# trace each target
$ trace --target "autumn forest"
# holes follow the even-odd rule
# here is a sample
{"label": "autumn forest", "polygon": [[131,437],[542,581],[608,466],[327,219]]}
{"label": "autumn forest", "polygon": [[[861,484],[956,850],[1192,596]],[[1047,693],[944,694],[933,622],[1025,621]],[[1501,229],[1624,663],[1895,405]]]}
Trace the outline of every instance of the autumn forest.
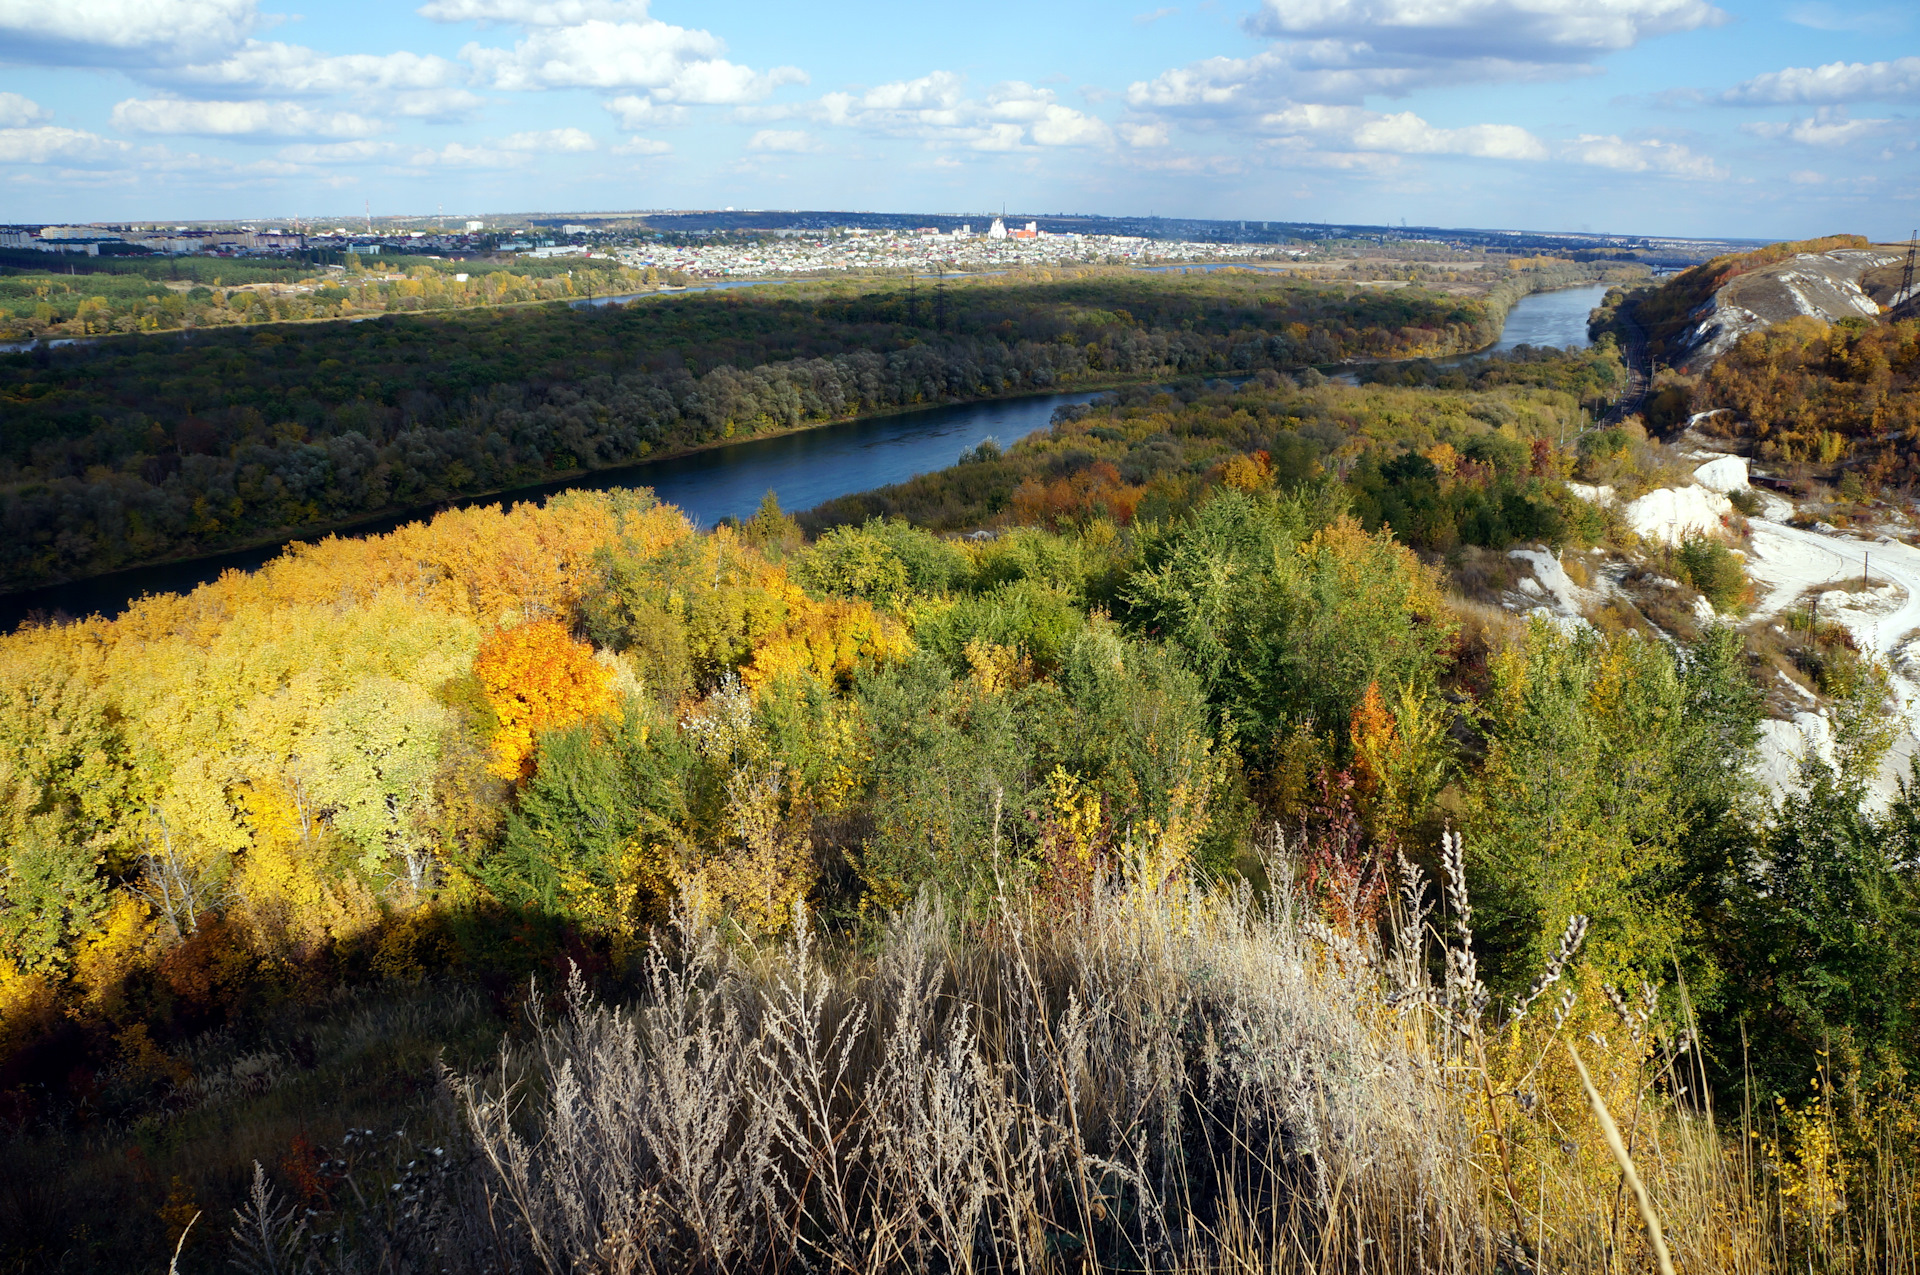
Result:
{"label": "autumn forest", "polygon": [[[701,528],[643,488],[448,509],[378,536],[312,535],[264,566],[102,617],[47,617],[0,638],[0,1268],[10,1271],[1054,1271],[1385,1270],[1908,1270],[1920,1149],[1920,798],[1863,799],[1887,748],[1884,671],[1817,622],[1764,650],[1738,619],[1753,596],[1737,555],[1716,539],[1660,548],[1567,484],[1657,487],[1676,463],[1647,418],[1597,427],[1630,383],[1617,343],[1436,362],[1488,343],[1513,295],[1595,272],[1565,264],[1473,296],[1236,276],[1009,278],[947,293],[852,287],[210,333],[0,359],[9,585],[76,575],[877,409],[1078,384],[1110,392],[904,485]],[[1787,325],[1706,375],[1764,448],[1823,447],[1780,403],[1796,395],[1843,441],[1912,409],[1912,323],[1813,333]],[[1835,749],[1778,798],[1752,778],[1773,658],[1793,659],[1840,724]],[[1577,575],[1631,552],[1675,599],[1568,624],[1506,605],[1529,554]]]}

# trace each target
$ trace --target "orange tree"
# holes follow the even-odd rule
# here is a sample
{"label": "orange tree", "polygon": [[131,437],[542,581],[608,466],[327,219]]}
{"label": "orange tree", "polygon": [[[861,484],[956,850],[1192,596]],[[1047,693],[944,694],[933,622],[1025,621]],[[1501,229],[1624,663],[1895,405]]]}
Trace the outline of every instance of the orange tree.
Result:
{"label": "orange tree", "polygon": [[536,735],[603,716],[615,705],[611,671],[596,659],[590,647],[573,639],[564,627],[554,620],[537,620],[495,632],[482,641],[474,669],[498,723],[493,742],[496,772],[504,778],[519,779],[530,773]]}

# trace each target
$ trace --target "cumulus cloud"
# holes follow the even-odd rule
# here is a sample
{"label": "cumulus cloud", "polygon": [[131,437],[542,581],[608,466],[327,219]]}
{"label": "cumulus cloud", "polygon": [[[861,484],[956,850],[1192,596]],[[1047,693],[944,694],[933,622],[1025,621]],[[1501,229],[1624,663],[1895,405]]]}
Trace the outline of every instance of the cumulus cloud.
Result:
{"label": "cumulus cloud", "polygon": [[1728,20],[1726,13],[1702,0],[1266,0],[1260,12],[1246,22],[1252,33],[1289,41],[1331,40],[1421,59],[1499,59],[1519,63],[1577,62],[1632,46],[1648,37],[1718,25]]}
{"label": "cumulus cloud", "polygon": [[90,132],[57,126],[0,128],[0,163],[20,163],[39,164],[59,160],[71,162],[112,158],[124,155],[131,149],[127,143],[101,137]]}
{"label": "cumulus cloud", "polygon": [[527,162],[527,154],[489,145],[470,146],[456,141],[437,149],[426,148],[414,151],[409,158],[409,164],[418,167],[493,168],[509,168],[521,166]]}
{"label": "cumulus cloud", "polygon": [[963,146],[977,150],[1004,151],[1026,147],[1107,146],[1114,140],[1111,126],[1097,117],[1060,104],[1055,93],[1018,80],[995,85],[982,100],[967,96],[964,77],[949,71],[937,71],[921,77],[883,84],[862,93],[835,92],[790,111],[830,125],[856,129],[873,135],[920,140],[935,146]]}
{"label": "cumulus cloud", "polygon": [[245,40],[260,20],[253,0],[0,0],[0,40],[9,61],[55,65],[163,65],[223,51]]}
{"label": "cumulus cloud", "polygon": [[1330,41],[1284,44],[1247,58],[1215,57],[1166,71],[1150,80],[1131,83],[1125,97],[1133,108],[1203,119],[1249,117],[1296,102],[1360,105],[1370,95],[1402,96],[1422,86],[1471,82],[1536,80],[1567,74],[1566,68],[1491,58],[1439,59],[1387,59],[1371,48]]}
{"label": "cumulus cloud", "polygon": [[326,164],[362,164],[371,162],[395,160],[411,154],[415,148],[389,141],[363,140],[334,143],[301,143],[284,146],[277,153],[288,162],[305,165]]}
{"label": "cumulus cloud", "polygon": [[361,91],[370,89],[397,90],[437,89],[461,81],[465,74],[464,68],[442,57],[409,53],[328,55],[306,46],[250,40],[222,59],[180,67],[169,78],[225,88],[249,88],[284,94],[315,95]]}
{"label": "cumulus cloud", "polygon": [[111,115],[114,126],[123,131],[158,135],[192,135],[234,137],[363,137],[386,131],[386,126],[377,120],[349,112],[316,110],[294,102],[261,100],[245,101],[199,101],[175,99],[129,99],[116,104]]}
{"label": "cumulus cloud", "polygon": [[1453,128],[1437,127],[1411,112],[1380,114],[1353,107],[1298,105],[1262,117],[1262,128],[1282,136],[1301,137],[1340,149],[1409,155],[1450,154],[1513,160],[1542,160],[1550,155],[1547,146],[1524,128],[1511,125],[1482,124]]}
{"label": "cumulus cloud", "polygon": [[570,26],[536,28],[508,50],[468,44],[461,54],[492,87],[505,90],[535,90],[555,88],[643,89],[658,101],[694,104],[734,104],[759,100],[783,83],[805,82],[805,74],[789,66],[761,72],[723,60],[724,43],[708,31],[684,28],[653,20],[642,22],[611,22],[597,19]]}
{"label": "cumulus cloud", "polygon": [[1616,135],[1584,134],[1559,148],[1558,157],[1571,162],[1625,172],[1652,172],[1697,179],[1721,179],[1728,173],[1709,157],[1696,154],[1683,145],[1656,139],[1637,142],[1623,139]]}
{"label": "cumulus cloud", "polygon": [[1117,132],[1129,146],[1142,149],[1162,148],[1170,143],[1169,128],[1163,123],[1140,123],[1127,122],[1117,125]]}
{"label": "cumulus cloud", "polygon": [[590,21],[641,22],[648,20],[648,0],[433,0],[416,10],[420,15],[435,21],[452,23],[470,21],[485,23],[505,23],[526,26],[568,26]]}
{"label": "cumulus cloud", "polygon": [[[1245,21],[1248,32],[1274,40],[1271,46],[1248,57],[1212,57],[1172,68],[1128,86],[1126,102],[1140,114],[1175,116],[1204,126],[1247,127],[1264,117],[1303,104],[1358,107],[1376,96],[1402,96],[1423,88],[1474,83],[1545,81],[1595,73],[1595,60],[1658,35],[1719,25],[1728,15],[1705,0],[1265,0],[1259,12]],[[1513,140],[1487,136],[1475,141],[1444,139],[1443,145],[1465,144],[1499,149]]]}
{"label": "cumulus cloud", "polygon": [[501,139],[498,144],[503,150],[548,153],[578,153],[597,149],[597,144],[591,136],[579,128],[568,127],[548,130],[520,132]]}
{"label": "cumulus cloud", "polygon": [[633,137],[610,148],[610,153],[617,155],[655,156],[670,153],[673,148],[669,142],[643,137]]}
{"label": "cumulus cloud", "polygon": [[815,151],[821,149],[820,142],[804,130],[782,130],[764,129],[756,132],[747,143],[747,150],[762,152],[795,153]]}
{"label": "cumulus cloud", "polygon": [[1752,122],[1741,125],[1741,131],[1769,140],[1785,140],[1808,146],[1831,147],[1901,135],[1913,130],[1910,122],[1891,119],[1852,119],[1844,107],[1823,107],[1810,117],[1787,121]]}
{"label": "cumulus cloud", "polygon": [[630,94],[617,96],[606,101],[601,105],[615,115],[621,129],[630,131],[659,126],[677,124],[686,119],[686,108],[677,105],[663,104],[648,97]]}
{"label": "cumulus cloud", "polygon": [[0,92],[0,128],[16,128],[39,123],[51,118],[51,113],[37,103],[19,94],[11,92]]}
{"label": "cumulus cloud", "polygon": [[1751,78],[1725,93],[1721,100],[1735,104],[1837,104],[1856,101],[1920,101],[1920,57],[1908,56],[1892,60],[1869,63],[1830,63],[1815,67],[1792,67]]}

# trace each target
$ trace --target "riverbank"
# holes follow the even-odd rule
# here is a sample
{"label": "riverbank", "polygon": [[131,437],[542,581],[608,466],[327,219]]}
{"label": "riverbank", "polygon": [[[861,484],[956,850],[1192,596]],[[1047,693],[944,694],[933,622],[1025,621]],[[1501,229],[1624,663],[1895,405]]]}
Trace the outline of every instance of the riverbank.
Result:
{"label": "riverbank", "polygon": [[[763,449],[786,438],[898,422],[903,426],[881,445],[897,460],[906,426],[932,422],[943,413],[995,414],[1010,419],[1005,431],[996,433],[1004,444],[1046,425],[1052,408],[1012,422],[1006,408],[1087,399],[1106,391],[1145,384],[1176,385],[1223,375],[1224,371],[1169,377],[1163,368],[1136,376],[1106,375],[1048,389],[1022,388],[1020,392],[815,418],[795,425],[667,447],[641,460],[600,467],[569,467],[534,479],[463,492],[430,489],[423,499],[397,503],[363,515],[298,526],[285,526],[210,550],[150,559],[108,572],[84,575],[0,594],[0,627],[8,628],[33,615],[114,613],[143,594],[186,591],[229,570],[253,570],[294,544],[336,535],[377,535],[445,509],[546,498],[578,487],[655,486],[688,458],[729,453],[751,472],[756,462],[764,472],[750,479],[732,474],[736,486],[748,482],[754,487],[746,501],[705,513],[705,520],[748,512],[769,487],[779,490],[788,507],[800,508],[894,482],[950,463],[958,451],[980,439],[936,430],[927,441],[950,454],[917,456],[907,473],[870,473],[872,453],[847,439],[832,464],[835,486],[796,498],[787,489],[792,466],[769,465]],[[1493,296],[1504,328],[1524,295],[1514,289],[1511,296]],[[1317,366],[1327,372],[1388,360],[1355,360]],[[810,450],[807,456],[782,458],[818,467],[824,462]],[[1495,341],[1459,358],[1497,348]],[[677,489],[668,499],[685,501]]]}

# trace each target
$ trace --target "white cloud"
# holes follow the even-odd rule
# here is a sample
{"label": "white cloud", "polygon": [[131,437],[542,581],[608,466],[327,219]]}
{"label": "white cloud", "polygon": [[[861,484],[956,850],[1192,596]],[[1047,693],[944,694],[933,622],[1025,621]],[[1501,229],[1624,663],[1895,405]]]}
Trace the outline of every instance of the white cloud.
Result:
{"label": "white cloud", "polygon": [[820,143],[804,130],[780,130],[764,129],[756,132],[748,141],[747,148],[752,151],[787,153],[798,153],[820,150]]}
{"label": "white cloud", "polygon": [[610,148],[610,153],[618,155],[630,155],[655,156],[670,153],[673,148],[671,144],[664,141],[643,137],[632,137],[626,141]]}
{"label": "white cloud", "polygon": [[[1136,111],[1241,127],[1302,104],[1361,106],[1372,96],[1403,96],[1419,88],[1477,83],[1546,81],[1596,73],[1595,60],[1658,35],[1719,25],[1728,15],[1705,0],[1268,0],[1245,25],[1249,33],[1274,39],[1272,46],[1249,57],[1213,57],[1172,68],[1128,86],[1126,101]],[[1436,142],[1504,149],[1513,139],[1483,136],[1477,140]]]}
{"label": "white cloud", "polygon": [[995,124],[989,126],[968,144],[970,149],[988,152],[1002,152],[1020,149],[1023,133],[1021,126],[1014,124]]}
{"label": "white cloud", "polygon": [[1252,116],[1298,102],[1357,105],[1374,95],[1401,96],[1424,85],[1495,81],[1536,80],[1583,72],[1579,69],[1490,58],[1398,60],[1383,58],[1371,48],[1324,40],[1280,45],[1249,58],[1215,57],[1163,72],[1150,80],[1133,82],[1126,92],[1128,104],[1139,110],[1170,112],[1199,118]]}
{"label": "white cloud", "polygon": [[550,153],[574,153],[596,150],[598,145],[590,135],[578,128],[568,127],[548,130],[519,132],[498,141],[499,148],[512,151]]}
{"label": "white cloud", "polygon": [[723,60],[724,43],[707,31],[684,28],[653,20],[632,23],[594,20],[571,26],[536,29],[507,50],[468,44],[461,54],[493,87],[505,90],[534,90],[554,88],[644,89],[657,100],[693,104],[735,104],[762,99],[781,83],[804,82],[805,74],[790,66],[763,73]]}
{"label": "white cloud", "polygon": [[964,76],[948,71],[937,71],[921,77],[879,85],[860,94],[836,91],[802,107],[782,108],[783,114],[800,114],[830,125],[856,129],[873,135],[921,140],[931,145],[965,146],[977,150],[1006,151],[1031,146],[1109,146],[1113,140],[1112,128],[1098,117],[1059,104],[1055,92],[1015,80],[996,85],[981,101],[966,96]]}
{"label": "white cloud", "polygon": [[1584,134],[1559,148],[1558,157],[1569,162],[1627,172],[1653,172],[1698,179],[1722,179],[1728,173],[1709,157],[1695,154],[1683,145],[1656,139],[1638,142],[1625,140],[1616,135]]}
{"label": "white cloud", "polygon": [[1397,52],[1421,59],[1499,59],[1520,62],[1585,61],[1598,54],[1629,48],[1648,37],[1718,25],[1728,20],[1726,13],[1702,0],[1266,0],[1261,11],[1246,23],[1251,32],[1283,40],[1333,40],[1367,47],[1377,53]]}
{"label": "white cloud", "polygon": [[452,23],[470,21],[485,23],[507,23],[525,26],[568,26],[590,21],[641,22],[648,20],[648,0],[432,0],[417,10],[420,15],[435,21]]}
{"label": "white cloud", "polygon": [[278,101],[198,101],[174,99],[129,99],[116,104],[111,115],[114,126],[124,131],[150,134],[240,137],[362,137],[387,131],[383,122],[353,113],[315,110],[297,103]]}
{"label": "white cloud", "polygon": [[1168,127],[1163,123],[1128,123],[1118,124],[1117,130],[1122,139],[1130,146],[1142,149],[1160,148],[1168,145],[1170,140]]}
{"label": "white cloud", "polygon": [[351,95],[357,106],[390,114],[441,119],[470,115],[484,100],[460,86],[467,79],[469,69],[442,57],[409,53],[327,55],[304,46],[252,40],[220,60],[183,66],[151,78],[175,84],[276,96]]}
{"label": "white cloud", "polygon": [[1550,151],[1538,138],[1519,126],[1486,124],[1452,128],[1436,127],[1410,111],[1385,115],[1345,106],[1297,105],[1261,118],[1263,128],[1283,136],[1299,137],[1338,149],[1408,155],[1447,154],[1514,160],[1540,160],[1548,157]]}
{"label": "white cloud", "polygon": [[424,167],[439,166],[473,168],[509,168],[521,166],[527,162],[527,154],[490,146],[471,146],[456,142],[437,149],[421,149],[412,154],[409,161],[413,166]]}
{"label": "white cloud", "polygon": [[1374,120],[1355,130],[1352,143],[1362,150],[1380,150],[1404,154],[1455,154],[1487,158],[1527,160],[1546,159],[1547,147],[1525,129],[1515,125],[1483,124],[1444,129],[1434,126],[1410,112],[1401,112]]}
{"label": "white cloud", "polygon": [[1181,11],[1176,7],[1162,7],[1152,11],[1136,15],[1133,20],[1135,24],[1142,25],[1150,24],[1165,18],[1177,15]]}
{"label": "white cloud", "polygon": [[389,141],[357,140],[335,143],[300,143],[281,147],[278,153],[284,160],[301,165],[324,164],[353,164],[395,160],[412,154],[416,148]]}
{"label": "white cloud", "polygon": [[1751,78],[1722,95],[1724,101],[1739,104],[1834,104],[1864,100],[1875,101],[1920,100],[1920,57],[1908,56],[1893,60],[1869,63],[1829,63],[1815,68],[1793,67]]}
{"label": "white cloud", "polygon": [[255,0],[0,0],[0,40],[8,61],[57,65],[156,65],[182,61],[232,48],[247,37],[259,21]]}
{"label": "white cloud", "polygon": [[90,132],[58,127],[35,127],[0,128],[0,163],[44,163],[54,160],[76,161],[101,159],[123,155],[131,149],[127,143],[104,138]]}
{"label": "white cloud", "polygon": [[1914,127],[1909,121],[1890,119],[1851,119],[1845,107],[1822,107],[1809,117],[1788,121],[1749,122],[1741,125],[1741,131],[1770,140],[1785,140],[1814,147],[1832,147],[1908,134]]}
{"label": "white cloud", "polygon": [[0,128],[16,128],[36,124],[51,118],[51,113],[37,103],[19,94],[11,92],[0,92]]}
{"label": "white cloud", "polygon": [[686,119],[686,108],[675,105],[664,105],[647,97],[629,94],[618,96],[603,102],[604,108],[613,113],[622,129],[631,131],[649,127],[677,124]]}

